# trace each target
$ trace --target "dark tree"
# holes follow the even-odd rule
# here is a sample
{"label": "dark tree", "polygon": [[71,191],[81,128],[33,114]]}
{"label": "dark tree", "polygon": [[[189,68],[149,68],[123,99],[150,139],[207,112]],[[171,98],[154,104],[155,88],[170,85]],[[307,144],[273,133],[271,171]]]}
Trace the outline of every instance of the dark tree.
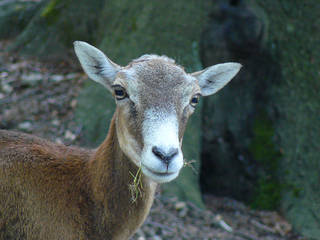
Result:
{"label": "dark tree", "polygon": [[204,31],[201,43],[201,58],[205,67],[223,59],[233,59],[244,64],[244,72],[227,88],[213,98],[204,100],[203,132],[207,133],[203,137],[202,171],[208,173],[201,176],[204,190],[245,200],[255,207],[267,209],[280,209],[297,230],[311,238],[320,239],[320,198],[319,177],[320,167],[319,163],[320,155],[319,147],[320,137],[320,104],[319,57],[320,51],[319,36],[320,19],[319,21],[320,1],[263,1],[241,0],[229,1],[223,0],[217,3],[210,14],[211,18]]}

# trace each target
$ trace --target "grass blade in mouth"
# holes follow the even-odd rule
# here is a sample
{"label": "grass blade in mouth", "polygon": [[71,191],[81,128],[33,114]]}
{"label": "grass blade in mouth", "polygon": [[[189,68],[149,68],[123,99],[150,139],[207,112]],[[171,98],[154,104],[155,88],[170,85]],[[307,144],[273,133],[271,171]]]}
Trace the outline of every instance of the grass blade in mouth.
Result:
{"label": "grass blade in mouth", "polygon": [[130,173],[130,174],[133,178],[133,183],[131,184],[129,184],[129,188],[131,195],[131,202],[134,203],[136,202],[140,195],[141,198],[142,196],[143,185],[142,182],[142,175],[141,166],[140,166],[135,175],[131,172]]}

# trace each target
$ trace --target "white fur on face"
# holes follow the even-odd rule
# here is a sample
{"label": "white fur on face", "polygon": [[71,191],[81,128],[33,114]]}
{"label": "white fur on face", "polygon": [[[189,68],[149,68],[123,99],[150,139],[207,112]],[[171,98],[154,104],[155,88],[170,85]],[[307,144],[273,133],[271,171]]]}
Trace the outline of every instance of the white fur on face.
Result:
{"label": "white fur on face", "polygon": [[[141,165],[143,173],[154,181],[160,183],[171,181],[177,177],[183,165],[183,157],[181,149],[178,135],[178,131],[179,127],[176,115],[172,113],[162,112],[154,109],[150,109],[146,111],[142,129],[142,133],[144,141],[144,145],[141,156]],[[157,147],[165,152],[169,152],[172,148],[178,149],[178,154],[175,156],[173,158],[168,166],[157,157],[152,151],[152,147]]]}

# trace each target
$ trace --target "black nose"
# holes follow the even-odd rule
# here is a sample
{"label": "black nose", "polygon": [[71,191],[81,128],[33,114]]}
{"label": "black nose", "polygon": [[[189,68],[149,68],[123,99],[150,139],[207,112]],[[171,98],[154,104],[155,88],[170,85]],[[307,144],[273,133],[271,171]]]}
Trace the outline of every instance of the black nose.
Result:
{"label": "black nose", "polygon": [[163,162],[168,166],[175,155],[176,156],[178,153],[178,149],[176,148],[172,148],[167,151],[167,152],[162,149],[158,147],[154,146],[153,148],[152,146],[152,152]]}

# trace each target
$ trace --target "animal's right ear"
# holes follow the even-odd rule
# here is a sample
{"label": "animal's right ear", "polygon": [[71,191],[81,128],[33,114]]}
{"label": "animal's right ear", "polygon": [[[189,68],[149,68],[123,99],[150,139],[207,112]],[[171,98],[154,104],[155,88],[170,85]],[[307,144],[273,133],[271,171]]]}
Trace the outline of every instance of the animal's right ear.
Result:
{"label": "animal's right ear", "polygon": [[114,63],[108,58],[107,58],[103,52],[89,44],[85,42],[81,41],[75,41],[74,46],[75,52],[80,62],[82,67],[89,77],[93,80],[101,84],[110,90],[113,83],[115,79],[116,74],[121,68],[120,66]]}

